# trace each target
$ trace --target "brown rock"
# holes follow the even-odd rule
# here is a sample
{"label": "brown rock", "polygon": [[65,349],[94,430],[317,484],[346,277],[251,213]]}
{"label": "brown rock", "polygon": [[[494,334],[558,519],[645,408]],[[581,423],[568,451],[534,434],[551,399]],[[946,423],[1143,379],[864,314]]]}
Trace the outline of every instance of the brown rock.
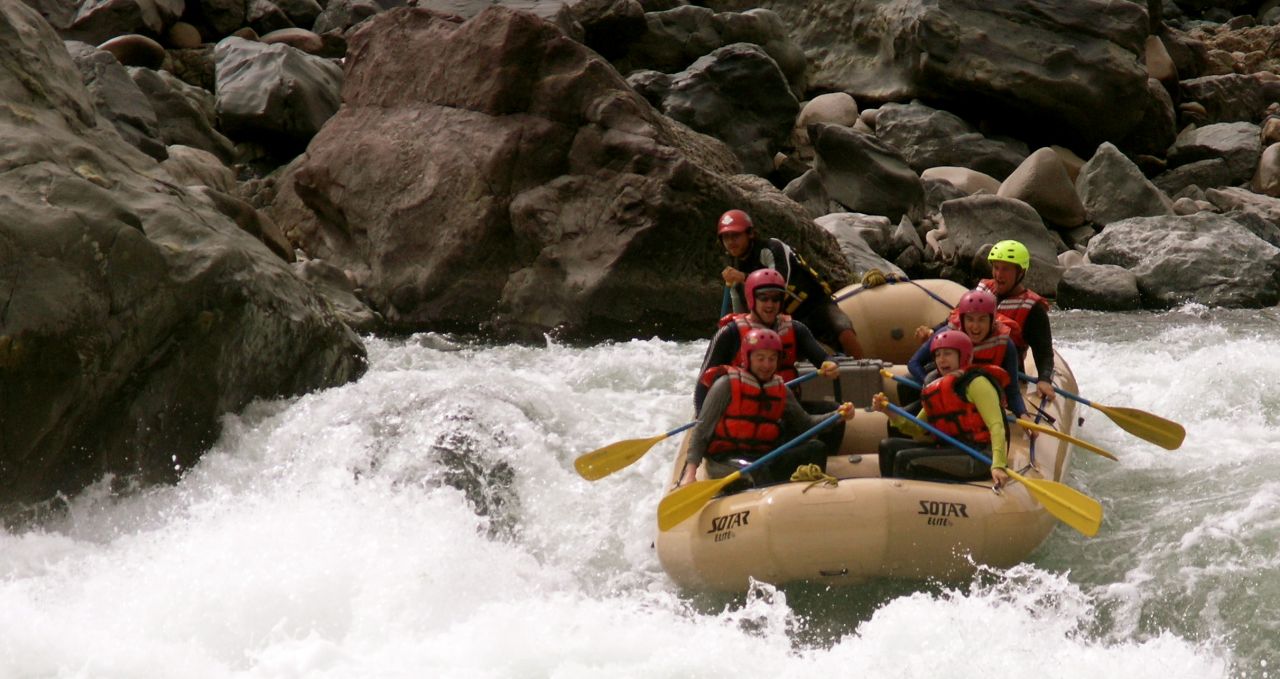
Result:
{"label": "brown rock", "polygon": [[273,31],[262,36],[259,41],[268,44],[282,43],[311,54],[320,55],[325,52],[325,45],[323,40],[317,33],[301,28],[286,28]]}
{"label": "brown rock", "polygon": [[180,21],[173,24],[168,30],[166,34],[169,46],[178,49],[187,49],[199,47],[203,42],[202,37],[198,29],[193,25],[189,23]]}
{"label": "brown rock", "polygon": [[153,39],[137,34],[130,34],[116,37],[100,44],[97,48],[112,54],[123,66],[135,66],[155,69],[159,69],[165,62],[166,53],[163,47]]}

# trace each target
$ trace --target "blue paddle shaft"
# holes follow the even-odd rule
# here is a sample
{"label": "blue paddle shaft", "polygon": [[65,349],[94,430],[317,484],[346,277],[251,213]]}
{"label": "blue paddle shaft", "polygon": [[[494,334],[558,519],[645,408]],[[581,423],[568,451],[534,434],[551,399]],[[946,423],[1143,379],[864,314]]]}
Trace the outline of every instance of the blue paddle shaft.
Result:
{"label": "blue paddle shaft", "polygon": [[840,412],[835,412],[830,415],[813,427],[745,467],[739,470],[739,474],[744,474],[765,464],[785,452],[806,441],[841,418]]}

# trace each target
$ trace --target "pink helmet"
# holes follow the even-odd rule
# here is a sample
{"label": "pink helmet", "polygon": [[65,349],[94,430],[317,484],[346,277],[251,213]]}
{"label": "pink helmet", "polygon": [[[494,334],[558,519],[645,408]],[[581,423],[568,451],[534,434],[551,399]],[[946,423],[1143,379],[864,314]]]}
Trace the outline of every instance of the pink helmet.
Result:
{"label": "pink helmet", "polygon": [[997,300],[992,294],[983,290],[971,290],[964,295],[956,306],[957,311],[961,316],[968,313],[992,315],[993,319],[997,308]]}
{"label": "pink helmet", "polygon": [[941,349],[953,349],[959,353],[960,368],[964,369],[970,365],[973,351],[973,344],[969,337],[963,332],[952,330],[947,330],[933,336],[930,346],[930,352],[935,353]]}
{"label": "pink helmet", "polygon": [[741,233],[749,231],[754,228],[751,218],[745,211],[737,209],[732,209],[723,213],[718,221],[717,230],[717,237],[727,233]]}
{"label": "pink helmet", "polygon": [[746,353],[748,358],[752,352],[759,350],[773,350],[778,352],[782,352],[783,346],[781,338],[775,331],[765,328],[754,328],[748,332],[744,339],[746,347]]}
{"label": "pink helmet", "polygon": [[748,309],[754,312],[756,292],[772,288],[784,293],[786,289],[786,281],[778,271],[768,268],[764,268],[755,271],[748,275],[744,283],[744,290]]}

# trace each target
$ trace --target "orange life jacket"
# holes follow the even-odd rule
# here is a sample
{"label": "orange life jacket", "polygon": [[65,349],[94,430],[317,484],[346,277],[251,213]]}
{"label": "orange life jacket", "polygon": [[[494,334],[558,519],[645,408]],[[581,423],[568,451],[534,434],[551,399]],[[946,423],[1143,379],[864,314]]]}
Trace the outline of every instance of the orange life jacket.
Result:
{"label": "orange life jacket", "polygon": [[951,373],[928,384],[921,390],[921,400],[930,424],[941,431],[964,442],[985,446],[991,442],[990,433],[976,406],[963,396],[971,380],[981,377],[991,380],[996,385],[1003,404],[1003,388],[1009,384],[1009,376],[1002,368],[990,365],[974,365],[962,373]]}
{"label": "orange life jacket", "polygon": [[1024,357],[1029,346],[1021,332],[1026,324],[1026,320],[1033,307],[1040,305],[1047,311],[1049,307],[1049,302],[1036,293],[1024,287],[1021,293],[1004,298],[1000,298],[995,292],[995,284],[993,279],[983,279],[978,283],[977,288],[988,292],[997,297],[997,311],[1012,320],[1016,325],[1017,330],[1012,336],[1021,358]]}
{"label": "orange life jacket", "polygon": [[[1017,324],[1003,313],[997,312],[994,321],[994,326],[983,341],[975,344],[973,348],[972,363],[1002,366],[1008,345],[1006,340],[1013,339],[1016,347],[1022,339],[1020,334],[1017,330]],[[964,332],[959,312],[954,309],[948,319],[948,328]]]}
{"label": "orange life jacket", "polygon": [[773,450],[777,445],[781,436],[781,423],[788,393],[783,380],[776,375],[763,385],[749,371],[730,366],[719,366],[715,369],[730,377],[731,399],[716,425],[707,450],[709,456],[737,453],[753,457],[758,457]]}
{"label": "orange life jacket", "polygon": [[[796,337],[791,315],[779,314],[772,328],[753,320],[750,314],[728,314],[720,320],[720,325],[724,326],[731,322],[736,324],[739,335],[739,349],[731,364],[742,369],[749,369],[749,359],[745,339],[748,332],[755,328],[764,328],[774,330],[782,341],[783,349],[778,358],[778,374],[786,382],[798,376],[796,365],[798,354]],[[708,379],[704,376],[703,383],[709,386],[715,378]]]}

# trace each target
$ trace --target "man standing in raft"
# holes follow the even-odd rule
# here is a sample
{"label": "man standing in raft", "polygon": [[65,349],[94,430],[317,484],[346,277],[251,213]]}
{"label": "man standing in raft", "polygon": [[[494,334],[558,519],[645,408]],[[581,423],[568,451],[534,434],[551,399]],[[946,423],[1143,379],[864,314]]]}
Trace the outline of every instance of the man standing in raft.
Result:
{"label": "man standing in raft", "polygon": [[725,364],[748,369],[746,336],[755,328],[771,329],[780,337],[782,346],[777,368],[778,375],[786,382],[797,377],[796,363],[800,354],[810,361],[824,377],[834,379],[838,374],[838,368],[805,325],[780,312],[785,298],[785,282],[781,274],[772,269],[760,269],[747,276],[744,286],[749,312],[745,314],[732,314],[721,320],[722,326],[713,338],[706,352],[695,389],[695,414],[700,413],[709,388],[718,374],[714,369]]}
{"label": "man standing in raft", "polygon": [[[1020,368],[1029,346],[1033,356],[1037,372],[1037,389],[1043,400],[1052,401],[1055,397],[1052,381],[1054,369],[1054,358],[1047,300],[1024,286],[1023,282],[1031,262],[1029,251],[1023,244],[1015,240],[1006,240],[995,243],[988,256],[993,278],[981,280],[976,288],[991,293],[997,298],[997,311],[1013,320],[1018,329],[1013,338],[1018,349]],[[1010,379],[1017,380],[1017,375],[1011,375]]]}
{"label": "man standing in raft", "polygon": [[863,352],[849,318],[841,311],[832,298],[831,286],[788,245],[776,238],[761,240],[756,238],[752,220],[745,211],[734,209],[724,213],[717,223],[717,237],[733,261],[721,272],[725,283],[734,286],[744,283],[747,275],[760,269],[773,269],[781,274],[789,298],[782,311],[805,323],[818,339],[854,358],[863,358]]}
{"label": "man standing in raft", "polygon": [[[690,435],[686,463],[680,482],[682,486],[694,481],[698,467],[706,457],[709,478],[722,478],[748,465],[785,443],[782,431],[803,432],[825,419],[824,415],[812,416],[805,412],[777,372],[778,360],[783,348],[782,340],[774,330],[758,328],[749,331],[743,341],[748,363],[748,368],[723,365],[714,369],[718,374],[707,393],[702,415]],[[808,440],[748,475],[753,486],[760,486],[787,481],[798,467],[814,463],[825,471],[828,447],[820,440]],[[853,418],[854,410],[852,403],[843,403],[838,410],[846,422]],[[835,427],[843,437],[843,423]]]}
{"label": "man standing in raft", "polygon": [[[973,346],[965,332],[947,330],[934,335],[930,345],[940,377],[924,386],[921,392],[922,409],[918,416],[941,431],[979,450],[986,450],[993,464],[989,467],[952,446],[937,442],[921,445],[930,438],[913,420],[894,414],[889,415],[890,423],[901,431],[919,439],[885,438],[879,444],[880,476],[960,481],[979,480],[989,475],[997,489],[1007,481],[1007,442],[1000,391],[1008,382],[1010,376],[994,365],[971,365]],[[887,397],[881,392],[872,398],[872,409],[887,414]],[[916,464],[927,459],[945,457],[944,465]]]}

